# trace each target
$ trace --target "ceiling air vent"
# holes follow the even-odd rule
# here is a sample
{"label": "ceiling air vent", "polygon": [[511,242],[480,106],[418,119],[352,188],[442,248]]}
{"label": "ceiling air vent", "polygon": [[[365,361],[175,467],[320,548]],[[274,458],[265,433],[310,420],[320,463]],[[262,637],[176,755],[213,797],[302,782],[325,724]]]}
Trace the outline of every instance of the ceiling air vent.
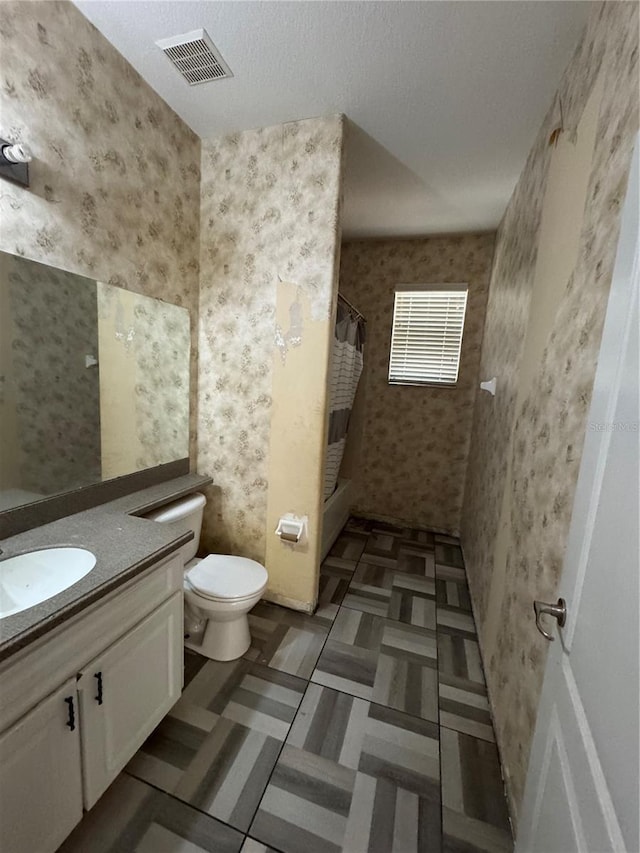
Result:
{"label": "ceiling air vent", "polygon": [[194,85],[219,79],[230,78],[233,74],[204,29],[198,29],[187,33],[158,41],[156,43],[190,85]]}

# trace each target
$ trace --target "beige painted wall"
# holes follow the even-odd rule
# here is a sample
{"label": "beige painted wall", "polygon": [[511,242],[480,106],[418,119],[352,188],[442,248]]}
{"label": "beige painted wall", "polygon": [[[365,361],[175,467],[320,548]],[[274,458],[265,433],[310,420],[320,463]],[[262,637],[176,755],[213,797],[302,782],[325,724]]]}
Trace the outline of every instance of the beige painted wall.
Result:
{"label": "beige painted wall", "polygon": [[618,234],[633,141],[638,129],[638,5],[624,2],[595,5],[584,36],[559,85],[565,127],[556,147],[548,145],[550,135],[561,119],[557,98],[545,119],[498,231],[481,362],[483,376],[498,376],[497,397],[477,396],[462,520],[462,540],[512,814],[517,823],[548,645],[535,628],[532,599],[554,600],[560,578]]}
{"label": "beige painted wall", "polygon": [[[198,470],[213,477],[215,486],[208,489],[202,543],[204,550],[238,554],[265,562],[271,578],[268,595],[308,610],[315,600],[316,546],[319,523],[319,508],[313,509],[313,479],[301,485],[299,470],[288,461],[288,447],[308,473],[314,471],[324,450],[327,349],[335,303],[336,259],[340,241],[339,205],[343,143],[343,117],[331,116],[251,131],[203,142],[202,173]],[[311,538],[307,550],[298,548],[292,556],[275,538],[273,521],[282,506],[300,516],[309,512]],[[303,313],[303,329],[299,339],[291,331],[290,307],[297,300]],[[305,429],[298,435],[290,420],[293,416]]]}
{"label": "beige painted wall", "polygon": [[[340,271],[340,290],[367,318],[367,336],[364,351],[364,368],[353,411],[341,475],[356,480],[355,512],[452,533],[458,533],[478,372],[485,311],[495,235],[484,233],[432,237],[410,240],[383,240],[348,242],[343,246]],[[388,367],[395,286],[399,284],[424,284],[467,282],[469,289],[458,384],[453,388],[441,388],[388,385]]]}
{"label": "beige painted wall", "polygon": [[[277,294],[276,320],[281,328],[287,329],[292,306],[296,305],[301,314],[300,341],[284,353],[277,348],[273,355],[271,425],[269,452],[266,546],[266,563],[269,573],[269,599],[312,611],[317,601],[321,523],[323,507],[322,493],[324,484],[325,432],[329,349],[333,324],[329,319],[313,319],[308,299],[301,295],[296,284],[280,283]],[[298,544],[283,542],[274,533],[280,518],[286,514],[308,518],[307,536]]]}
{"label": "beige painted wall", "polygon": [[1,249],[186,307],[190,312],[193,330],[191,372],[192,404],[191,439],[192,456],[195,446],[200,140],[73,5],[65,0],[6,1],[2,3],[2,25],[0,32],[3,84],[0,94],[0,137],[28,142],[34,152],[29,189],[2,180],[2,208]]}

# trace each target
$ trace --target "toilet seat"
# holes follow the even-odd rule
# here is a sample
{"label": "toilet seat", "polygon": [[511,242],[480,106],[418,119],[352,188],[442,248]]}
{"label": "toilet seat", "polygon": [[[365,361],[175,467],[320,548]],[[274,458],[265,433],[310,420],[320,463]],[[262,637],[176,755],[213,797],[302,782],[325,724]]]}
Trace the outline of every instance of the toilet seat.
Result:
{"label": "toilet seat", "polygon": [[197,595],[213,601],[231,601],[238,602],[251,598],[264,589],[269,578],[266,569],[255,561],[242,557],[214,554],[189,565],[185,574],[185,580]]}
{"label": "toilet seat", "polygon": [[190,582],[189,578],[185,577],[185,587],[199,598],[214,603],[240,604],[253,598],[259,590],[252,594],[240,597],[224,597],[208,594],[196,589]]}

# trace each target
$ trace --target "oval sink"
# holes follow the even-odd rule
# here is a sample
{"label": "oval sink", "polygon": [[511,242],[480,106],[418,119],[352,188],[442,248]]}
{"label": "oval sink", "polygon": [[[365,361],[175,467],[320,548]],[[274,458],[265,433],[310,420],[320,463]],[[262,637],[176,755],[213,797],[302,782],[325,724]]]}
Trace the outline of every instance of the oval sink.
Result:
{"label": "oval sink", "polygon": [[82,578],[95,566],[96,558],[93,553],[83,548],[63,547],[38,550],[6,559],[0,562],[0,618],[14,614],[47,600],[71,586]]}

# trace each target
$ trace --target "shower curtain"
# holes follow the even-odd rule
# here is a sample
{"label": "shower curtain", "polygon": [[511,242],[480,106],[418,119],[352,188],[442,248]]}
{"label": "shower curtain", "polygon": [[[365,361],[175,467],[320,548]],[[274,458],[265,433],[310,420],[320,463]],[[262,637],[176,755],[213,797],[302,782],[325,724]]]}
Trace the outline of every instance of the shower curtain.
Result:
{"label": "shower curtain", "polygon": [[331,496],[336,488],[338,475],[344,452],[349,420],[358,383],[363,367],[363,348],[365,336],[364,321],[360,318],[356,319],[342,303],[338,302],[335,332],[333,345],[330,395],[330,414],[328,446],[325,468],[324,493],[325,500]]}

